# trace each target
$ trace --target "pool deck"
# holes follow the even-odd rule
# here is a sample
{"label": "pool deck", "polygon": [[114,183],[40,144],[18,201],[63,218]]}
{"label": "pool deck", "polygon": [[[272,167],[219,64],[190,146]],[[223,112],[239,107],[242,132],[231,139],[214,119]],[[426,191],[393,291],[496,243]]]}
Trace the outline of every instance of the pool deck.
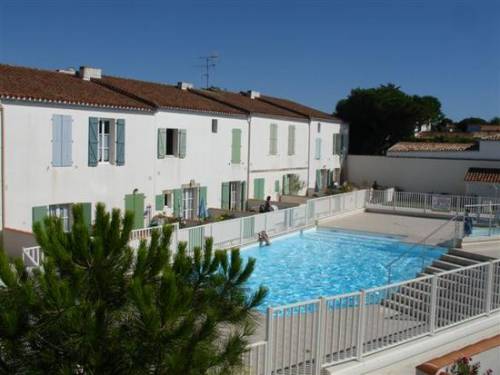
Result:
{"label": "pool deck", "polygon": [[326,220],[319,223],[318,227],[349,230],[401,236],[403,241],[413,243],[417,243],[424,240],[430,234],[439,227],[443,225],[444,227],[435,234],[426,239],[424,243],[431,245],[443,245],[454,237],[455,224],[446,219],[428,218],[390,214],[363,212]]}

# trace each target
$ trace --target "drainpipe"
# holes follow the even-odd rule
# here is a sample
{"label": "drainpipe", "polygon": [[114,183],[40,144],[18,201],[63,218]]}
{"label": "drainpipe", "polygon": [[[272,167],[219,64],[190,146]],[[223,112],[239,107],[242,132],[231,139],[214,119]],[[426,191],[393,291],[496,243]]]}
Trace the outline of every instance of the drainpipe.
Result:
{"label": "drainpipe", "polygon": [[[1,181],[1,204],[1,224],[0,228],[3,235],[5,225],[5,187],[4,189],[5,183],[5,125],[4,108],[0,102],[0,133],[1,139],[0,143],[1,151],[0,175]],[[2,248],[3,246],[3,236],[2,237]]]}
{"label": "drainpipe", "polygon": [[307,153],[308,151],[307,160],[307,178],[306,193],[306,197],[308,194],[310,179],[311,159],[310,161],[311,154],[310,156],[311,142],[311,130],[312,120],[313,119],[309,118],[308,129],[308,140]]}
{"label": "drainpipe", "polygon": [[[251,147],[251,121],[252,119],[250,114],[247,118],[248,127],[248,131],[247,160],[247,186],[245,194],[246,194],[246,201],[248,202],[249,197],[250,183],[250,173]],[[248,208],[248,204],[247,202],[247,207],[244,208]]]}

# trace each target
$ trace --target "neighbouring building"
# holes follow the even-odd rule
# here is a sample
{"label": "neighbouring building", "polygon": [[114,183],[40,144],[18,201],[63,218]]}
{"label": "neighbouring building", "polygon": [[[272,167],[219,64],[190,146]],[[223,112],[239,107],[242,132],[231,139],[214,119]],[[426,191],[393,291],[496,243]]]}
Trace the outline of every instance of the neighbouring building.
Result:
{"label": "neighbouring building", "polygon": [[249,198],[262,199],[269,194],[276,200],[282,195],[319,191],[339,182],[347,148],[347,125],[330,115],[292,101],[263,95],[253,91],[238,93],[219,90],[200,90],[187,83],[170,85],[102,75],[101,69],[83,67],[78,71],[49,71],[0,64],[1,178],[1,223],[4,245],[10,251],[33,243],[32,224],[50,214],[61,217],[66,228],[71,226],[71,204],[83,203],[86,218],[90,224],[96,203],[103,201],[107,206],[130,210],[135,213],[135,229],[147,226],[152,217],[160,213],[189,220],[197,217],[200,202],[209,207],[243,211]]}
{"label": "neighbouring building", "polygon": [[466,190],[467,194],[488,197],[500,198],[500,168],[469,168],[464,179],[466,186]]}

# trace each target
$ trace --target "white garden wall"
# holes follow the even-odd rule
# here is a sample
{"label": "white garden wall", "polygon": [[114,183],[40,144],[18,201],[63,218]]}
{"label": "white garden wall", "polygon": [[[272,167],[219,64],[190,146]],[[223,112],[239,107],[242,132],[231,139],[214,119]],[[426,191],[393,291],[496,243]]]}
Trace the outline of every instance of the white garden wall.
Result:
{"label": "white garden wall", "polygon": [[432,159],[354,155],[349,155],[347,161],[347,179],[356,185],[369,186],[376,180],[380,186],[394,186],[409,191],[463,194],[467,194],[464,177],[468,169],[472,167],[489,168],[500,168],[500,161],[459,160],[449,159]]}

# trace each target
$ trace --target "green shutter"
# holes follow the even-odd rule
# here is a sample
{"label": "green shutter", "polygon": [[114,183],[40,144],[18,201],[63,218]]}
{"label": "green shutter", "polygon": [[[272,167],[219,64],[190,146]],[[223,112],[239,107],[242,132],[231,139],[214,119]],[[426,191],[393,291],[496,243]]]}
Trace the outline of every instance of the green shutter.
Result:
{"label": "green shutter", "polygon": [[157,132],[157,155],[158,159],[162,159],[165,158],[166,150],[166,137],[167,129],[163,128],[164,129],[160,128]]}
{"label": "green shutter", "polygon": [[192,252],[195,247],[203,248],[204,236],[204,229],[206,229],[202,226],[198,226],[198,227],[191,228],[188,230],[189,236],[188,250]]}
{"label": "green shutter", "polygon": [[321,189],[322,185],[321,176],[321,171],[322,170],[318,169],[316,171],[316,186],[318,190]]}
{"label": "green shutter", "polygon": [[156,211],[163,211],[164,207],[165,198],[164,194],[160,194],[155,196],[155,207]]}
{"label": "green shutter", "polygon": [[121,166],[125,165],[125,120],[123,119],[118,119],[116,122],[116,165]]}
{"label": "green shutter", "polygon": [[208,207],[207,200],[207,187],[203,186],[199,188],[199,202],[203,201],[205,205],[205,207]]}
{"label": "green shutter", "polygon": [[90,117],[89,120],[89,128],[88,151],[88,166],[95,167],[98,163],[98,125],[99,121],[98,118]]}
{"label": "green shutter", "polygon": [[229,182],[224,182],[223,184],[222,182],[221,195],[221,208],[224,209],[228,210],[229,208],[230,190],[230,186]]}
{"label": "green shutter", "polygon": [[48,213],[48,207],[46,206],[38,206],[32,208],[32,223],[33,225],[38,222],[44,223],[43,222],[44,218],[47,217]]}
{"label": "green shutter", "polygon": [[330,189],[333,185],[333,172],[332,170],[328,170],[327,179],[327,185]]}
{"label": "green shutter", "polygon": [[277,142],[278,132],[277,125],[275,124],[271,124],[270,127],[270,144],[269,153],[272,155],[276,155],[277,153]]}
{"label": "green shutter", "polygon": [[295,126],[293,125],[289,125],[288,130],[288,155],[294,155],[295,153]]}
{"label": "green shutter", "polygon": [[254,199],[264,199],[264,195],[265,191],[264,189],[265,185],[265,181],[264,178],[258,178],[254,179]]}
{"label": "green shutter", "polygon": [[274,189],[276,193],[280,193],[280,182],[279,180],[275,180],[275,187]]}
{"label": "green shutter", "polygon": [[125,210],[134,213],[133,229],[139,229],[144,227],[144,202],[145,198],[144,194],[137,193],[135,194],[131,194],[125,195]]}
{"label": "green shutter", "polygon": [[247,239],[249,238],[253,238],[255,234],[255,218],[256,217],[252,216],[243,219],[243,238]]}
{"label": "green shutter", "polygon": [[315,158],[316,160],[320,160],[321,158],[321,138],[316,138],[315,147]]}
{"label": "green shutter", "polygon": [[235,164],[239,164],[241,161],[241,129],[232,129],[232,141],[231,158],[231,162]]}
{"label": "green shutter", "polygon": [[242,181],[240,185],[241,187],[240,197],[240,201],[241,207],[239,208],[243,211],[247,210],[246,209],[246,181]]}
{"label": "green shutter", "polygon": [[338,134],[336,140],[336,146],[337,154],[339,154],[339,156],[342,152],[342,138],[341,134]]}
{"label": "green shutter", "polygon": [[178,133],[179,135],[179,152],[178,154],[179,158],[184,158],[186,157],[187,131],[184,129],[180,129]]}
{"label": "green shutter", "polygon": [[175,189],[173,193],[173,197],[174,203],[173,201],[174,208],[173,206],[174,216],[177,217],[181,217],[182,215],[182,189]]}
{"label": "green shutter", "polygon": [[89,227],[91,226],[92,210],[92,204],[90,203],[81,203],[82,208],[82,212],[84,223]]}
{"label": "green shutter", "polygon": [[289,190],[289,180],[288,175],[284,175],[283,178],[283,193],[284,195],[288,195],[290,193]]}

